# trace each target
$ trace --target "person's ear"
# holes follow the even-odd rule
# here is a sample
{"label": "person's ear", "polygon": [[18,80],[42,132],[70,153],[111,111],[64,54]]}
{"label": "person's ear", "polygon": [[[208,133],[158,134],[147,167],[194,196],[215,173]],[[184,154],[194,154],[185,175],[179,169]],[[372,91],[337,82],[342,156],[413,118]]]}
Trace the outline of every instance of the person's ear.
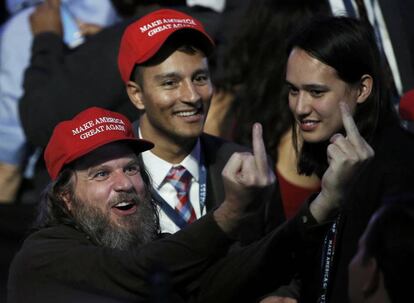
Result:
{"label": "person's ear", "polygon": [[357,103],[361,103],[365,102],[370,95],[372,91],[373,85],[373,80],[371,76],[367,74],[365,74],[361,77],[360,81],[358,91]]}
{"label": "person's ear", "polygon": [[382,275],[381,271],[378,266],[377,262],[375,258],[369,258],[364,266],[366,269],[367,274],[366,277],[367,277],[365,281],[362,286],[362,291],[365,298],[369,298],[370,297],[377,292],[380,286]]}
{"label": "person's ear", "polygon": [[127,84],[127,93],[131,101],[135,106],[137,108],[140,110],[145,110],[145,107],[142,96],[142,89],[140,85],[133,81],[128,81]]}
{"label": "person's ear", "polygon": [[59,194],[61,199],[64,203],[66,207],[69,211],[70,212],[72,208],[72,198],[71,194],[67,191]]}

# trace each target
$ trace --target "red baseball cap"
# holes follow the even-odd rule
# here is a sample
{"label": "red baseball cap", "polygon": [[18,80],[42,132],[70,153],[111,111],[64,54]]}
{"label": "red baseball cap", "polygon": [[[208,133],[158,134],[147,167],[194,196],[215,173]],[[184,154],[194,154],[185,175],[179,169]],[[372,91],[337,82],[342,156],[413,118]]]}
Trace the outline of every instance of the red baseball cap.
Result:
{"label": "red baseball cap", "polygon": [[190,30],[194,36],[190,39],[197,37],[200,42],[207,57],[214,50],[214,43],[211,37],[208,35],[200,21],[182,12],[170,9],[160,9],[146,15],[128,26],[124,32],[122,38],[118,56],[118,65],[123,81],[125,82],[129,81],[132,72],[135,65],[145,62],[156,54],[167,39],[174,33],[179,31]]}
{"label": "red baseball cap", "polygon": [[121,114],[97,107],[92,107],[83,111],[70,120],[60,122],[55,128],[46,148],[44,153],[44,157],[47,169],[52,180],[55,180],[64,166],[102,146],[117,141],[127,141],[136,152],[139,153],[152,148],[154,144],[148,141],[136,138],[132,130],[132,126],[129,120]]}

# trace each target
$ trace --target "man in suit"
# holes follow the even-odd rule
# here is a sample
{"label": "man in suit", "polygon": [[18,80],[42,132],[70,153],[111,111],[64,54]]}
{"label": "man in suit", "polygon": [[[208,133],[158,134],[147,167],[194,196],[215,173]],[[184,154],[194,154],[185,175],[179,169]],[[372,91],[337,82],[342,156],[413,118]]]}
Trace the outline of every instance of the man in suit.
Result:
{"label": "man in suit", "polygon": [[374,28],[377,38],[378,45],[389,67],[389,78],[395,88],[395,95],[396,99],[414,87],[414,30],[410,23],[414,5],[412,1],[399,0],[395,1],[377,0],[329,0],[332,11],[335,15],[344,15],[366,19]]}
{"label": "man in suit", "polygon": [[[137,129],[137,135],[142,138],[152,140],[155,144],[154,149],[142,154],[143,161],[153,180],[153,194],[160,210],[161,231],[174,233],[220,204],[224,198],[221,171],[229,158],[235,151],[248,151],[246,148],[203,133],[203,128],[213,93],[213,88],[210,77],[208,59],[214,48],[213,41],[199,21],[188,15],[174,10],[162,9],[148,14],[130,25],[125,31],[121,41],[118,59],[118,64],[122,78],[126,85],[128,96],[141,113]],[[260,199],[270,202],[259,211],[254,211],[248,220],[253,220],[244,238],[248,243],[281,222],[282,209],[275,209],[277,198],[273,196],[274,189],[266,199]],[[182,204],[182,198],[170,180],[175,178],[174,171],[185,168],[179,175],[191,174],[187,189],[190,203]]]}
{"label": "man in suit", "polygon": [[[412,14],[414,11],[414,2],[402,0],[392,1],[378,0],[376,1],[371,1],[377,15],[379,15],[381,30],[382,38],[382,42],[387,60],[390,61],[395,60],[394,66],[391,66],[393,78],[398,83],[397,90],[399,96],[414,88],[414,32],[412,24]],[[365,5],[369,10],[369,6],[365,0]],[[395,59],[391,59],[393,51]],[[388,33],[388,40],[387,42],[386,30]],[[381,20],[382,15],[383,20]]]}

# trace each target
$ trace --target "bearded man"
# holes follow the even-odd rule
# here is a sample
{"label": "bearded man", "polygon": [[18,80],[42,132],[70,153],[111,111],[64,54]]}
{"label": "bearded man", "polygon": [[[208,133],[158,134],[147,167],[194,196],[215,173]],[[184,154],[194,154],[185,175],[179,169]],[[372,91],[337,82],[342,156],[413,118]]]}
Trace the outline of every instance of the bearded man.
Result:
{"label": "bearded man", "polygon": [[[45,162],[52,181],[45,193],[38,222],[38,230],[28,237],[13,262],[9,273],[8,292],[9,302],[99,302],[194,302],[234,302],[237,297],[258,298],[265,291],[290,279],[294,267],[292,257],[294,251],[301,250],[315,239],[319,241],[322,234],[315,219],[322,221],[327,218],[319,215],[321,208],[335,211],[335,206],[316,204],[258,242],[228,255],[228,249],[238,235],[237,230],[247,209],[259,191],[268,189],[276,180],[268,165],[260,125],[256,124],[253,130],[253,153],[235,153],[229,160],[222,172],[226,198],[218,208],[178,232],[167,237],[160,236],[156,210],[149,191],[150,182],[139,159],[139,153],[152,147],[152,143],[134,137],[131,124],[123,115],[100,108],[93,107],[82,112],[70,120],[61,122],[56,126],[45,152]],[[271,279],[266,278],[276,270],[277,274]]]}

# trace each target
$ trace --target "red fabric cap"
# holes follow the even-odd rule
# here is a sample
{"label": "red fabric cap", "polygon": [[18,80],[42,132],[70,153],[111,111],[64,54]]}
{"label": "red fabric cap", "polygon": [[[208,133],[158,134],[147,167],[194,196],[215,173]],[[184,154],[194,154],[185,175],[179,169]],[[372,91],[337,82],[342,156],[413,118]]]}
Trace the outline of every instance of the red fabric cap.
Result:
{"label": "red fabric cap", "polygon": [[128,26],[124,32],[121,42],[118,57],[118,65],[123,81],[125,82],[129,81],[135,64],[143,63],[155,55],[167,39],[174,33],[181,30],[193,30],[203,40],[205,47],[204,52],[208,55],[212,52],[214,45],[212,38],[208,35],[200,21],[184,13],[170,9],[161,9],[148,14]]}
{"label": "red fabric cap", "polygon": [[399,104],[399,113],[401,118],[408,121],[414,121],[414,90],[409,90],[411,91],[406,92],[402,97]]}
{"label": "red fabric cap", "polygon": [[55,180],[63,167],[65,165],[104,145],[117,141],[128,141],[137,153],[150,149],[154,146],[151,142],[145,140],[137,139],[134,135],[130,121],[121,114],[97,107],[91,107],[81,112],[71,120],[61,122],[56,126],[45,150],[44,157],[47,169],[52,180]]}

